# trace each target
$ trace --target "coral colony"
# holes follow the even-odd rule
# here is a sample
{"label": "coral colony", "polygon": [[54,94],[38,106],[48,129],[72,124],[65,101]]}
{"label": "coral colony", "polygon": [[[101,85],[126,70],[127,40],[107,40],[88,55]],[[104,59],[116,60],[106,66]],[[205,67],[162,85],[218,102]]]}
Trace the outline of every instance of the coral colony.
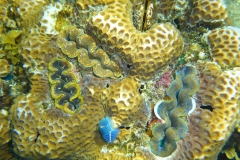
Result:
{"label": "coral colony", "polygon": [[240,11],[232,8],[240,5],[240,0],[224,0],[184,0],[77,0],[73,1],[47,0],[0,0],[0,159],[7,160],[21,159],[36,160],[58,160],[62,159],[75,160],[180,160],[200,160],[239,159],[240,153],[240,143],[238,137],[240,130],[239,102],[240,84],[240,26],[234,15],[239,15]]}

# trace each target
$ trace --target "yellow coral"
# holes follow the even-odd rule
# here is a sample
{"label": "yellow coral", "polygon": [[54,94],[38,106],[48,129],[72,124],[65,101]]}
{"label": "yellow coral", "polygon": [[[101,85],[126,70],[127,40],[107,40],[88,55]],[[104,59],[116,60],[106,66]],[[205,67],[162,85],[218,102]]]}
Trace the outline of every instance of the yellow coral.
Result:
{"label": "yellow coral", "polygon": [[83,9],[88,9],[89,6],[104,5],[110,4],[111,3],[115,1],[116,0],[77,0],[76,4],[77,4]]}
{"label": "yellow coral", "polygon": [[6,144],[7,143],[11,140],[10,131],[10,124],[8,120],[8,111],[7,111],[3,109],[1,109],[0,112],[0,123],[1,121],[0,130],[0,145]]}
{"label": "yellow coral", "polygon": [[5,77],[10,73],[12,69],[11,65],[9,65],[8,61],[5,59],[0,59],[0,77]]}
{"label": "yellow coral", "polygon": [[56,38],[55,40],[53,36],[47,35],[38,34],[37,31],[31,31],[31,33],[25,34],[27,35],[23,37],[21,45],[21,50],[20,54],[23,56],[24,64],[24,68],[28,68],[30,72],[38,71],[42,71],[47,70],[49,61],[54,57],[59,56],[61,56],[61,52],[55,44],[54,45]]}
{"label": "yellow coral", "polygon": [[7,160],[12,158],[13,157],[13,153],[11,152],[11,148],[9,144],[8,144],[11,139],[10,128],[10,124],[8,118],[8,111],[7,111],[3,109],[1,109],[0,112],[0,153],[1,159]]}
{"label": "yellow coral", "polygon": [[46,4],[47,4],[47,1],[37,0],[13,0],[16,6],[17,6],[17,10],[21,17],[23,18],[23,16],[27,16],[28,15],[29,17],[29,12],[35,12],[37,8],[40,8]]}
{"label": "yellow coral", "polygon": [[160,1],[157,7],[159,11],[159,13],[161,13],[166,20],[171,14],[174,8],[174,6],[176,2],[176,0],[160,0]]}
{"label": "yellow coral", "polygon": [[122,125],[128,126],[132,121],[133,117],[138,116],[134,113],[138,113],[138,112],[142,107],[143,103],[143,99],[138,90],[140,86],[133,78],[128,77],[114,84],[111,84],[110,87],[103,91],[104,95],[104,99],[106,99],[106,108],[108,111],[108,113],[111,113],[111,116],[119,126]]}
{"label": "yellow coral", "polygon": [[206,22],[216,22],[223,21],[227,18],[227,14],[226,7],[223,2],[222,0],[198,0],[193,8],[192,13],[190,17],[190,24],[193,25],[197,25],[195,24],[201,21]]}
{"label": "yellow coral", "polygon": [[130,75],[135,76],[140,79],[144,80],[148,80],[154,77],[157,72],[164,66],[178,58],[182,50],[183,44],[183,40],[178,30],[174,26],[169,23],[158,24],[154,24],[150,29],[145,32],[141,32],[136,29],[133,24],[132,19],[132,4],[130,1],[120,0],[113,3],[109,4],[107,8],[100,12],[92,16],[92,19],[90,24],[91,28],[89,30],[103,45],[105,49],[109,50],[109,54],[112,53],[118,53],[124,63],[132,66],[130,71]]}
{"label": "yellow coral", "polygon": [[[99,121],[104,115],[102,108],[98,106],[89,106],[80,112],[71,116],[69,116],[61,112],[61,110],[57,110],[51,107],[51,102],[49,98],[41,100],[35,94],[37,93],[29,93],[31,94],[19,96],[15,101],[15,104],[11,108],[11,121],[14,132],[12,132],[13,148],[14,152],[21,156],[26,158],[39,159],[47,159],[62,158],[69,159],[66,157],[72,156],[76,156],[76,153],[81,155],[77,155],[83,158],[92,158],[100,152],[99,144],[103,143],[100,137],[96,130],[96,127]],[[45,109],[41,107],[45,102],[50,108],[50,109]]]}
{"label": "yellow coral", "polygon": [[82,107],[83,103],[83,98],[81,95],[81,91],[80,87],[77,83],[77,78],[72,72],[73,68],[72,64],[65,59],[55,58],[54,58],[50,61],[49,66],[49,76],[48,74],[50,85],[51,83],[51,94],[52,96],[55,100],[55,106],[60,109],[64,110],[67,113],[73,114],[78,112]]}
{"label": "yellow coral", "polygon": [[212,30],[205,34],[205,38],[209,45],[211,52],[211,56],[214,62],[216,62],[223,68],[235,67],[239,67],[240,65],[240,53],[239,49],[240,41],[240,28],[234,27],[227,27],[220,29],[220,28]]}
{"label": "yellow coral", "polygon": [[[16,22],[9,17],[9,10],[12,6],[12,0],[1,0],[0,3],[0,25],[3,25],[10,28],[16,28]],[[1,30],[0,32],[1,34]]]}

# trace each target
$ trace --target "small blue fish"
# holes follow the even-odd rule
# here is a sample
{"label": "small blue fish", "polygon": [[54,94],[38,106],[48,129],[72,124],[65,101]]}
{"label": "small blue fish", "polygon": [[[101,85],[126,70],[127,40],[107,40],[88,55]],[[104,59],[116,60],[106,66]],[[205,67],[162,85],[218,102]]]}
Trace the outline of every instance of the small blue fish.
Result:
{"label": "small blue fish", "polygon": [[100,120],[100,122],[98,126],[98,130],[99,130],[103,138],[107,143],[111,143],[117,138],[119,131],[119,129],[117,128],[113,128],[113,123],[110,117],[108,116]]}

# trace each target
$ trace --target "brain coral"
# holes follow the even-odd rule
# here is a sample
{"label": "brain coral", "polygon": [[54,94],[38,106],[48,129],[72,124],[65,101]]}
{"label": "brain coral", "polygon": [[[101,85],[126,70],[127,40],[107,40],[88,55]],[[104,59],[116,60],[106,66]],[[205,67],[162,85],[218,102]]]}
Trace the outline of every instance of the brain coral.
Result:
{"label": "brain coral", "polygon": [[26,34],[25,35],[22,39],[21,44],[21,50],[20,52],[23,57],[24,68],[28,69],[27,73],[32,72],[30,73],[37,72],[44,72],[47,70],[49,61],[54,57],[56,56],[60,56],[61,55],[60,51],[56,45],[55,44],[56,38],[50,35],[39,34],[38,31],[31,31],[30,33]]}
{"label": "brain coral", "polygon": [[14,152],[23,157],[28,158],[36,159],[59,158],[63,159],[69,156],[75,152],[82,153],[77,156],[84,157],[92,158],[95,156],[93,153],[97,154],[100,150],[99,146],[98,146],[101,141],[100,135],[96,132],[96,126],[97,124],[104,114],[102,108],[97,106],[89,106],[84,109],[79,113],[72,116],[67,115],[61,112],[61,110],[57,110],[53,108],[52,110],[45,110],[46,101],[39,100],[34,94],[30,94],[21,96],[16,100],[14,105],[11,109],[11,116],[12,124],[14,132],[12,132],[12,137],[14,149]]}
{"label": "brain coral", "polygon": [[190,160],[195,159],[208,160],[217,159],[218,154],[221,150],[223,146],[228,139],[232,132],[235,126],[236,121],[239,110],[237,103],[239,97],[240,87],[240,68],[235,68],[232,70],[221,71],[220,66],[215,63],[207,63],[203,68],[202,73],[202,77],[200,83],[200,89],[198,95],[201,100],[201,106],[208,106],[209,110],[207,109],[203,109],[198,106],[195,112],[190,117],[188,124],[189,128],[189,132],[186,137],[179,144],[180,149],[177,155],[179,159],[183,159]]}
{"label": "brain coral", "polygon": [[162,157],[166,157],[172,154],[176,150],[177,146],[176,142],[185,137],[188,131],[188,127],[186,123],[186,117],[193,106],[191,97],[196,93],[199,87],[199,83],[196,77],[197,72],[195,68],[191,66],[187,66],[180,71],[176,73],[176,78],[170,85],[166,91],[167,95],[169,96],[171,100],[162,102],[161,104],[157,106],[157,112],[164,121],[164,124],[155,124],[152,129],[153,137],[150,142],[151,151],[156,155]]}
{"label": "brain coral", "polygon": [[[37,159],[102,160],[131,160],[152,160],[161,159],[152,153],[149,146],[150,137],[146,134],[145,129],[150,116],[149,96],[144,93],[150,90],[144,90],[138,82],[142,80],[146,86],[150,83],[164,66],[174,63],[181,53],[183,46],[183,39],[179,31],[170,23],[154,23],[162,18],[151,20],[156,12],[152,4],[158,4],[162,7],[159,11],[168,20],[174,20],[185,36],[186,31],[192,31],[184,23],[185,11],[191,9],[190,2],[196,2],[191,17],[192,26],[198,23],[199,19],[204,22],[209,22],[209,14],[213,22],[225,20],[226,16],[225,8],[220,0],[194,0],[190,1],[182,0],[91,0],[61,1],[56,2],[51,0],[44,1],[38,0],[2,0],[0,8],[0,21],[0,32],[12,29],[4,19],[16,18],[16,24],[22,32],[19,47],[20,65],[13,65],[14,72],[23,67],[25,77],[24,82],[29,84],[26,90],[22,91],[20,96],[15,98],[8,115],[5,111],[0,111],[0,159],[10,159],[13,153],[17,159]],[[200,71],[201,86],[197,98],[197,110],[188,117],[187,112],[192,105],[188,98],[196,91],[195,71],[189,76],[185,76],[188,86],[184,86],[183,94],[175,90],[172,95],[179,103],[176,110],[166,110],[171,120],[170,130],[167,134],[176,143],[168,143],[166,136],[164,142],[157,139],[156,151],[161,144],[172,144],[166,151],[170,156],[165,159],[189,160],[196,159],[215,159],[234,128],[239,110],[237,103],[239,95],[240,68],[233,68],[240,65],[237,61],[239,57],[236,47],[240,43],[236,42],[239,33],[232,30],[218,31],[216,35],[208,34],[208,41],[211,45],[212,53],[212,59],[222,66],[223,71],[215,64],[206,64]],[[57,9],[60,2],[63,10],[52,15],[54,21],[63,15],[69,18],[68,24],[73,25],[67,27],[63,26],[57,27],[61,30],[57,36],[41,31],[47,22],[44,16],[44,9],[48,9],[55,4]],[[117,124],[113,128],[120,132],[117,137],[105,136],[112,144],[105,143],[97,127],[102,126],[101,120],[108,115]],[[134,6],[141,2],[143,22],[148,25],[136,28],[136,20],[133,14]],[[223,54],[223,64],[213,53],[217,46]],[[21,79],[14,77],[13,81],[19,86]],[[222,40],[215,46],[214,40],[219,36]],[[187,108],[181,108],[181,102],[187,102]],[[8,44],[18,45],[13,38]],[[192,38],[186,37],[186,43],[192,42]],[[220,48],[222,43],[226,43],[229,47]],[[96,76],[88,76],[92,69]],[[184,91],[189,91],[189,86],[194,91],[188,94]],[[12,95],[14,87],[9,85]],[[157,137],[157,126],[153,134]],[[84,75],[79,79],[80,70]],[[180,7],[188,6],[185,10]],[[88,22],[82,26],[81,22]],[[10,157],[3,157],[10,153]],[[176,149],[171,155],[172,149]]]}
{"label": "brain coral", "polygon": [[156,72],[157,72],[164,66],[168,64],[168,62],[173,61],[178,58],[182,50],[183,44],[183,40],[178,30],[174,26],[169,23],[158,24],[154,24],[150,29],[144,32],[138,31],[134,26],[132,20],[132,3],[128,0],[120,0],[108,5],[106,9],[93,15],[89,27],[89,33],[99,40],[100,43],[103,48],[109,51],[110,56],[117,55],[121,57],[124,63],[131,66],[130,71],[130,75],[135,76],[140,79],[144,80],[148,80],[154,77]]}
{"label": "brain coral", "polygon": [[227,14],[226,7],[222,0],[198,0],[194,5],[196,6],[194,7],[193,7],[191,16],[190,17],[190,23],[191,25],[195,25],[199,22],[201,21],[206,22],[218,22],[223,21],[227,18]]}
{"label": "brain coral", "polygon": [[133,78],[128,77],[116,83],[113,83],[110,87],[103,91],[103,98],[106,99],[106,109],[108,113],[110,113],[111,117],[116,123],[119,127],[121,125],[125,125],[127,126],[132,123],[133,118],[138,116],[138,112],[142,107],[143,103],[143,99],[138,90],[140,86],[140,84],[136,82]]}
{"label": "brain coral", "polygon": [[240,48],[239,50],[240,42],[240,28],[236,27],[227,27],[220,29],[220,28],[212,30],[205,34],[205,38],[206,40],[209,44],[211,52],[211,56],[214,62],[215,61],[216,62],[223,68],[235,67],[240,66]]}

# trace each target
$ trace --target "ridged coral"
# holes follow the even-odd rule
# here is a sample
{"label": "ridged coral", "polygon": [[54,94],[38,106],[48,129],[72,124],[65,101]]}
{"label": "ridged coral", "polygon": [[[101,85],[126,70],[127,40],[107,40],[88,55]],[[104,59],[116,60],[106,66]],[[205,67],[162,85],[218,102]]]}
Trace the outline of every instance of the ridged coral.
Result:
{"label": "ridged coral", "polygon": [[196,111],[190,116],[188,123],[189,128],[189,132],[179,145],[178,158],[183,159],[189,160],[196,159],[208,160],[217,159],[218,154],[221,150],[223,146],[228,139],[232,132],[235,126],[236,121],[239,110],[237,103],[239,97],[240,85],[240,68],[235,68],[232,70],[221,71],[220,66],[215,63],[206,63],[202,69],[200,84],[200,89],[198,95],[201,101],[201,106],[208,106],[209,110],[207,109],[201,109],[205,107],[197,107]]}
{"label": "ridged coral", "polygon": [[29,14],[29,12],[34,12],[36,8],[40,8],[46,4],[47,4],[47,1],[35,0],[12,0],[14,1],[16,6],[17,6],[17,10],[21,17],[25,16]]}
{"label": "ridged coral", "polygon": [[105,5],[109,4],[115,1],[116,0],[77,0],[76,4],[77,3],[82,9],[88,9],[90,5],[91,6],[104,5]]}
{"label": "ridged coral", "polygon": [[0,146],[1,146],[7,143],[11,140],[10,131],[10,124],[8,120],[8,111],[7,111],[3,109],[1,109],[0,112],[0,123],[1,121],[0,127],[1,125],[0,130]]}
{"label": "ridged coral", "polygon": [[[19,48],[15,48],[13,54],[6,54],[1,50],[0,56],[4,59],[13,60],[9,57],[19,52],[19,65],[14,65],[13,70],[14,77],[11,84],[2,79],[2,84],[9,84],[10,94],[15,94],[14,89],[22,83],[28,84],[16,99],[8,104],[12,104],[9,117],[5,116],[3,121],[0,117],[2,124],[8,118],[11,124],[10,132],[12,140],[8,143],[0,146],[0,159],[7,159],[6,152],[12,152],[19,159],[52,159],[87,160],[115,159],[152,160],[161,159],[150,152],[149,143],[150,138],[145,131],[148,123],[151,106],[156,99],[148,94],[157,91],[154,95],[164,93],[148,87],[156,78],[164,66],[170,66],[170,70],[177,69],[172,65],[182,51],[183,39],[174,25],[180,28],[186,44],[193,42],[198,44],[201,51],[208,53],[204,44],[195,41],[199,40],[200,34],[206,31],[206,23],[199,28],[194,28],[194,34],[188,37],[193,31],[186,23],[189,19],[187,15],[190,11],[192,1],[197,5],[205,1],[167,0],[82,0],[70,1],[12,0],[3,0],[0,13],[0,32],[10,31],[13,27],[8,21],[12,17],[16,22],[17,28],[22,30],[22,35],[15,40],[17,46],[20,40]],[[207,64],[203,71],[200,68],[201,90],[197,97],[197,110],[191,115],[186,117],[188,108],[177,113],[172,112],[176,119],[180,118],[180,125],[175,126],[182,131],[176,131],[177,148],[173,154],[165,159],[214,159],[229,136],[236,121],[235,114],[239,112],[236,102],[239,97],[239,68],[228,70],[239,64],[229,65],[232,55],[230,54],[223,59],[228,62],[221,68],[226,71],[221,71],[219,66]],[[97,126],[101,124],[101,119],[109,115],[115,122],[120,132],[113,143],[108,144],[102,139]],[[59,23],[56,34],[62,29],[58,37],[51,32],[46,32],[45,27],[50,21],[44,17],[44,12],[56,4],[72,10],[47,14],[54,19],[52,27],[56,24],[55,20],[62,17],[69,18],[69,23]],[[59,103],[54,103],[55,99],[60,98],[61,104],[72,100],[81,94],[84,98],[84,103],[78,111],[75,107],[78,107],[78,102],[74,102],[74,114],[69,114],[57,107]],[[141,9],[142,15],[134,17],[133,9],[137,4]],[[61,53],[65,50],[81,50],[81,55]],[[24,79],[16,77],[18,70],[23,70]],[[155,15],[159,16],[158,11],[164,15],[164,19],[158,18],[151,20]],[[3,44],[2,48],[13,49],[11,45]],[[185,138],[181,139],[186,133],[186,126],[187,122],[189,132]],[[98,62],[99,67],[92,66],[92,61]],[[186,9],[182,9],[186,2],[190,3]],[[227,42],[223,40],[223,42],[236,44],[236,40]],[[64,83],[69,79],[73,80],[71,84]],[[159,24],[162,20],[172,22]],[[213,111],[204,110],[205,105]],[[2,21],[2,12],[7,21]],[[77,28],[71,27],[64,29],[68,25],[73,25]],[[236,50],[229,44],[231,52]],[[207,4],[220,1],[210,0]],[[155,8],[158,2],[162,8]],[[192,66],[201,63],[193,61]],[[215,8],[210,8],[211,13],[215,12]],[[233,37],[224,34],[229,40]],[[113,63],[114,68],[109,66],[109,62]],[[78,76],[80,72],[84,74],[81,78]],[[181,99],[178,93],[175,99]],[[143,84],[136,83],[141,79]],[[84,29],[78,34],[79,28]],[[104,72],[96,71],[103,68]],[[54,8],[59,11],[58,5]],[[224,47],[224,53],[225,52],[228,48]],[[107,75],[105,71],[111,71]],[[101,73],[102,77],[95,73]],[[177,115],[183,113],[183,117]],[[2,96],[0,96],[0,106],[1,102]],[[195,76],[188,79],[195,79]],[[8,127],[4,132],[9,131]],[[140,21],[135,20],[140,17]],[[91,72],[92,68],[95,76]]]}
{"label": "ridged coral", "polygon": [[[89,91],[93,91],[95,93],[85,93],[89,94],[99,93],[91,98],[91,94],[85,96],[93,100],[84,106],[82,110],[75,114],[71,115],[65,113],[61,110],[57,109],[51,99],[49,91],[48,81],[44,76],[39,73],[32,76],[31,79],[32,87],[29,94],[20,96],[16,99],[14,104],[11,108],[11,116],[10,116],[13,132],[11,133],[12,137],[14,152],[20,156],[27,158],[38,159],[55,158],[68,159],[66,158],[72,159],[75,157],[85,159],[94,159],[97,157],[102,157],[101,148],[105,142],[102,140],[101,136],[96,127],[102,118],[106,116],[106,114],[111,115],[108,111],[112,109],[113,114],[115,119],[119,119],[123,122],[130,118],[130,123],[128,120],[128,124],[132,124],[136,123],[134,119],[143,113],[140,95],[137,88],[133,88],[134,90],[128,88],[132,86],[137,86],[131,78],[124,79],[114,84],[112,88],[110,87],[105,89],[101,88],[93,90],[89,84]],[[104,92],[108,91],[108,93],[114,93],[115,88],[117,88],[116,94],[108,97],[109,101],[107,102]],[[110,101],[111,97],[118,104],[115,105],[120,108],[118,116],[115,110],[114,112],[115,107],[114,102]],[[127,157],[121,153],[120,153],[123,157]],[[143,125],[147,124],[145,120]],[[117,156],[118,154],[113,154],[113,156]],[[47,90],[43,92],[43,88]],[[97,101],[99,97],[101,101]],[[108,102],[111,102],[108,107]],[[122,115],[124,117],[120,119]]]}
{"label": "ridged coral", "polygon": [[84,67],[92,67],[93,69],[94,74],[100,77],[109,77],[113,78],[122,76],[121,75],[121,71],[117,64],[113,61],[111,61],[106,52],[103,50],[97,47],[95,41],[89,35],[85,34],[84,34],[82,30],[78,30],[75,26],[70,26],[63,30],[62,30],[58,36],[57,43],[58,45],[61,49],[64,54],[71,58],[77,58],[79,63]]}
{"label": "ridged coral", "polygon": [[7,60],[5,59],[0,59],[0,77],[6,77],[12,70],[12,66],[10,65],[9,64]]}
{"label": "ridged coral", "polygon": [[84,101],[82,96],[81,95],[81,91],[80,87],[77,83],[77,77],[72,73],[73,67],[71,63],[65,59],[55,58],[53,58],[49,63],[49,74],[48,74],[50,85],[51,83],[51,95],[55,101],[55,107],[65,111],[67,113],[73,114],[78,112],[82,107]]}
{"label": "ridged coral", "polygon": [[150,142],[151,151],[156,155],[162,157],[166,157],[172,154],[176,150],[177,146],[177,141],[185,137],[188,131],[188,128],[186,122],[186,117],[193,106],[191,97],[196,93],[199,87],[199,83],[196,77],[197,71],[193,66],[187,66],[182,70],[177,72],[175,80],[169,86],[166,91],[167,95],[170,97],[170,101],[165,101],[161,103],[161,104],[157,106],[157,112],[164,121],[164,124],[155,124],[152,129],[153,137]]}
{"label": "ridged coral", "polygon": [[16,28],[16,22],[10,18],[8,12],[9,14],[9,8],[13,7],[12,6],[12,0],[4,0],[0,1],[0,26],[5,26],[11,28]]}
{"label": "ridged coral", "polygon": [[10,145],[7,143],[9,143],[11,139],[10,128],[10,123],[8,119],[8,111],[7,111],[3,109],[1,109],[0,112],[0,154],[1,158],[0,159],[8,160],[12,158],[13,158],[13,154],[12,154]]}
{"label": "ridged coral", "polygon": [[106,102],[106,107],[107,113],[110,113],[110,115],[117,125],[121,126],[119,125],[127,126],[133,122],[131,121],[134,117],[138,115],[138,111],[142,108],[143,103],[143,99],[138,90],[140,86],[140,84],[136,82],[133,78],[128,77],[114,84],[111,84],[109,88],[105,89],[103,92],[103,99],[106,99],[105,104]]}
{"label": "ridged coral", "polygon": [[30,33],[26,34],[25,35],[22,39],[21,44],[21,48],[20,53],[23,57],[24,68],[29,69],[27,73],[41,72],[45,72],[47,70],[49,61],[54,57],[59,56],[61,56],[61,53],[57,46],[54,44],[56,40],[54,36],[49,35],[45,35],[41,34],[36,31],[32,30]]}
{"label": "ridged coral", "polygon": [[174,8],[174,6],[176,2],[176,0],[160,0],[158,5],[157,7],[159,11],[164,18],[165,19],[166,19],[171,15],[172,11]]}
{"label": "ridged coral", "polygon": [[226,7],[223,2],[222,0],[198,0],[197,3],[196,1],[192,10],[192,13],[190,17],[190,24],[193,25],[193,26],[202,21],[205,22],[212,22],[210,23],[224,21],[227,17],[227,12]]}
{"label": "ridged coral", "polygon": [[205,34],[205,39],[209,44],[210,49],[211,53],[211,56],[214,62],[216,62],[223,68],[235,67],[239,67],[240,65],[240,52],[239,48],[240,42],[240,28],[236,27],[227,27],[220,29],[220,28],[212,30]]}
{"label": "ridged coral", "polygon": [[[14,152],[21,156],[26,158],[39,159],[53,159],[55,158],[68,159],[67,157],[72,155],[72,157],[76,153],[80,154],[79,157],[86,158],[94,158],[94,156],[100,152],[99,144],[102,141],[99,134],[96,129],[97,124],[104,115],[102,107],[96,106],[89,106],[84,109],[79,113],[72,116],[65,115],[61,110],[54,109],[48,102],[50,102],[49,99],[45,99],[41,100],[35,94],[31,93],[30,94],[21,96],[16,99],[14,104],[11,109],[11,121],[13,129],[12,136],[13,144],[13,148]],[[53,109],[46,108],[47,106]]]}
{"label": "ridged coral", "polygon": [[130,75],[135,76],[140,79],[144,80],[148,80],[154,77],[156,72],[157,72],[164,66],[168,64],[168,62],[173,61],[179,56],[182,50],[183,44],[183,40],[178,30],[174,26],[169,23],[158,24],[154,24],[150,29],[145,32],[141,32],[136,29],[133,24],[132,19],[132,3],[127,0],[116,1],[108,5],[106,9],[93,15],[89,26],[90,26],[88,31],[96,38],[101,42],[101,46],[105,49],[109,51],[109,54],[117,53],[121,57],[123,62],[127,65],[131,65],[130,71]]}
{"label": "ridged coral", "polygon": [[40,22],[41,24],[41,28],[44,32],[45,34],[49,34],[53,35],[58,34],[58,31],[55,29],[57,18],[58,13],[62,10],[63,6],[61,3],[57,2],[53,3],[48,4],[50,5],[45,6],[44,10],[43,15]]}

